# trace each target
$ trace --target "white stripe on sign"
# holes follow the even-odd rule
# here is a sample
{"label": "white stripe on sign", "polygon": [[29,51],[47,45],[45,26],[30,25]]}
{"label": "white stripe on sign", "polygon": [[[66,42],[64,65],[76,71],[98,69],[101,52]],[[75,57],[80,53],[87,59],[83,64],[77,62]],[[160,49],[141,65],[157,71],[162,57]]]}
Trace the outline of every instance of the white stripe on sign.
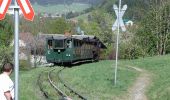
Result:
{"label": "white stripe on sign", "polygon": [[23,6],[26,13],[27,14],[31,12],[25,0],[20,0]]}
{"label": "white stripe on sign", "polygon": [[8,0],[3,0],[3,1],[0,8],[0,14],[3,14],[4,11],[6,6],[7,6]]}

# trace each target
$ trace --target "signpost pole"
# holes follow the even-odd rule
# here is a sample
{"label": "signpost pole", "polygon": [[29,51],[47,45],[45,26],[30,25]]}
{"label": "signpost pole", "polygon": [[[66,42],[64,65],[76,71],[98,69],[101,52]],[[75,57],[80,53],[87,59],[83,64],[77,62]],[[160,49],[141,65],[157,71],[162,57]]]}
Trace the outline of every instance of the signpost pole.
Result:
{"label": "signpost pole", "polygon": [[120,14],[121,4],[121,0],[119,0],[119,4],[118,13],[118,20],[117,24],[118,30],[117,35],[116,48],[116,57],[115,70],[115,77],[114,80],[115,78],[114,82],[116,86],[117,80],[117,72],[118,58],[118,53],[119,39],[120,25],[120,21],[119,23],[120,19]]}
{"label": "signpost pole", "polygon": [[16,0],[14,2],[16,7],[14,8],[14,12],[15,24],[14,28],[15,32],[15,37],[14,35],[15,38],[14,39],[15,43],[14,41],[15,45],[15,52],[14,57],[15,55],[14,59],[15,57],[15,87],[14,91],[15,97],[14,96],[15,100],[18,100],[18,93],[19,79],[19,8],[17,7],[18,5]]}

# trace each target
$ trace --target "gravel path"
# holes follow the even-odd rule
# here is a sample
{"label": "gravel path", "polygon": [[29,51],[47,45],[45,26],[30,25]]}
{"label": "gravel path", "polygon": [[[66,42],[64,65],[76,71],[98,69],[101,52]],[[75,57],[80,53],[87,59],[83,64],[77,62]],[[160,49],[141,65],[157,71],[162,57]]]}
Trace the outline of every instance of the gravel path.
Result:
{"label": "gravel path", "polygon": [[132,68],[139,72],[141,74],[139,76],[132,87],[129,89],[129,100],[148,100],[145,94],[146,90],[146,88],[147,88],[149,84],[151,79],[150,80],[151,75],[146,71],[142,69],[134,67],[129,67]]}

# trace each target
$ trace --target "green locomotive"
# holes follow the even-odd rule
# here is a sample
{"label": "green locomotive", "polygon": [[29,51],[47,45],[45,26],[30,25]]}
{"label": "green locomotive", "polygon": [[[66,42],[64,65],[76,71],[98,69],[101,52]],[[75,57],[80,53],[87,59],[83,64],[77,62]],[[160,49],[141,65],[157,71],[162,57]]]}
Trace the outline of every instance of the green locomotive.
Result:
{"label": "green locomotive", "polygon": [[47,38],[46,39],[46,54],[45,52],[47,62],[49,63],[60,64],[73,64],[81,62],[90,61],[97,61],[99,60],[99,56],[100,50],[102,47],[103,49],[107,47],[97,38],[97,37],[89,35],[75,35],[69,36],[61,35],[57,34],[59,35],[54,35]]}

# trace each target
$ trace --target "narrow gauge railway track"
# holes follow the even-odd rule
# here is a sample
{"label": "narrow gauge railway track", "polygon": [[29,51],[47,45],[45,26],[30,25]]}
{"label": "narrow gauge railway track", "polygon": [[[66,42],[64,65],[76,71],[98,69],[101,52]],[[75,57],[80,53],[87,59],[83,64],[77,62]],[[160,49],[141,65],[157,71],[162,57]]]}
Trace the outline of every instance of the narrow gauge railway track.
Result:
{"label": "narrow gauge railway track", "polygon": [[[45,98],[45,99],[52,100],[56,100],[56,97],[55,99],[51,97],[58,96],[60,95],[55,95],[53,94],[52,96],[46,88],[48,83],[49,86],[48,87],[50,86],[51,88],[51,85],[48,80],[48,76],[47,78],[49,70],[45,70],[43,71],[39,74],[37,82],[40,89],[40,90]],[[46,86],[44,86],[45,83]],[[56,92],[55,90],[54,92]],[[44,79],[44,77],[45,77],[45,78]],[[53,88],[52,87],[52,89],[53,89]]]}
{"label": "narrow gauge railway track", "polygon": [[49,95],[48,94],[43,88],[41,81],[40,81],[42,76],[42,72],[41,72],[38,77],[38,78],[37,82],[41,92],[44,94],[42,95],[46,97],[44,98],[49,98]]}
{"label": "narrow gauge railway track", "polygon": [[[62,78],[61,79],[60,75],[63,69],[64,71],[65,68],[62,69],[57,72],[58,81],[62,83],[63,85],[63,86],[67,88],[68,91],[69,89],[70,93],[72,93],[74,95],[79,96],[77,97],[83,100],[88,100],[86,98],[79,93],[74,90],[69,86],[65,83],[67,82],[64,82]],[[70,96],[66,94],[66,93],[59,89],[60,88],[56,86],[54,82],[54,81],[51,80],[51,73],[56,69],[51,69],[53,70],[49,71],[48,76],[49,81],[52,86],[54,87],[57,92],[58,90],[59,95],[60,95],[65,98],[69,97]]]}
{"label": "narrow gauge railway track", "polygon": [[[60,100],[68,100],[65,98],[67,98],[71,95],[68,95],[64,92],[62,92],[66,89],[70,92],[69,93],[73,94],[72,96],[74,95],[80,99],[84,100],[88,100],[87,99],[77,92],[68,86],[63,80],[60,76],[62,70],[66,69],[65,68],[61,69],[58,71],[57,72],[57,79],[55,83],[53,79],[52,81],[53,76],[52,78],[52,75],[51,75],[54,70],[56,70],[56,68],[55,68],[51,70],[47,70],[40,73],[37,81],[41,92],[42,92],[45,98],[50,100],[56,100],[56,98],[54,99],[50,95],[44,88],[42,84],[44,80],[40,79],[42,78],[42,74],[43,75],[46,73],[48,73],[48,78],[47,75],[45,76],[47,77],[46,82],[48,79],[48,82],[55,90],[56,91],[58,95],[57,96],[63,99]],[[64,90],[61,90],[59,86],[59,82],[60,83],[66,88]]]}

